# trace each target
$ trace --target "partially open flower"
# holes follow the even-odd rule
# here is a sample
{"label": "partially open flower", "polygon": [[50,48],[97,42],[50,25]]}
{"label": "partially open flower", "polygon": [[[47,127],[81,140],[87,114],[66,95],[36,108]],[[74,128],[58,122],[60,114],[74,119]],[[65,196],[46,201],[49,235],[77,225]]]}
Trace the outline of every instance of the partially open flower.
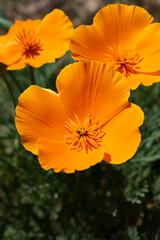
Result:
{"label": "partially open flower", "polygon": [[112,67],[117,71],[123,74],[127,78],[130,89],[136,89],[141,83],[146,86],[156,82],[160,81],[160,23],[153,23],[153,17],[144,9],[137,6],[129,6],[121,4],[113,4],[103,8],[95,15],[92,25],[88,26],[83,25],[74,30],[73,36],[70,45],[70,49],[72,52],[72,57],[77,60],[81,60],[85,61],[89,60],[93,60],[105,63]]}
{"label": "partially open flower", "polygon": [[61,72],[57,79],[57,86],[59,94],[47,89],[44,89],[34,85],[30,87],[20,96],[18,105],[16,109],[16,126],[21,137],[22,142],[25,148],[38,156],[39,161],[42,167],[47,170],[53,168],[55,172],[64,171],[70,174],[76,170],[84,170],[97,163],[103,159],[110,163],[117,164],[123,163],[132,157],[135,153],[141,140],[141,136],[139,131],[139,127],[143,122],[144,116],[142,110],[137,106],[128,102],[130,91],[125,80],[120,73],[116,72],[111,68],[102,63],[90,62],[78,62],[67,66]]}
{"label": "partially open flower", "polygon": [[46,63],[54,62],[58,58],[62,56],[69,48],[69,43],[73,30],[73,26],[71,22],[67,16],[61,10],[55,9],[50,13],[45,16],[42,20],[31,20],[29,19],[25,21],[16,20],[14,25],[10,28],[7,34],[0,37],[0,46],[1,44],[0,53],[0,61],[7,65],[7,69],[10,70],[22,69],[28,64],[33,67],[39,67]]}

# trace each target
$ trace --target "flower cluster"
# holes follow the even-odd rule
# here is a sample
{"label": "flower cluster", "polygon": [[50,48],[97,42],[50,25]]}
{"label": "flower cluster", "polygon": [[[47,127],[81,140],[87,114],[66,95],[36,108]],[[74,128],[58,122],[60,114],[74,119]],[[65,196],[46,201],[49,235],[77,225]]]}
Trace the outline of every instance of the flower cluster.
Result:
{"label": "flower cluster", "polygon": [[67,173],[72,173],[76,170],[84,170],[104,159],[107,163],[120,164],[131,158],[136,152],[141,140],[139,128],[143,123],[144,115],[140,107],[128,101],[131,89],[136,89],[141,83],[147,86],[160,80],[160,48],[159,44],[160,36],[160,23],[153,23],[153,17],[145,10],[137,6],[129,6],[121,4],[112,4],[101,9],[95,16],[92,25],[86,26],[82,25],[74,30],[71,22],[63,12],[57,9],[45,16],[43,20],[16,21],[7,34],[0,37],[1,47],[0,61],[7,65],[7,70],[15,70],[24,68],[28,64],[33,67],[39,67],[46,63],[54,62],[56,58],[61,57],[67,50],[71,50],[73,59],[80,61],[65,67],[58,76],[56,82],[58,94],[50,89],[45,89],[35,85],[31,86],[21,94],[16,110],[15,122],[23,144],[26,149],[37,155],[41,165],[45,170],[52,169],[56,172],[63,171]]}

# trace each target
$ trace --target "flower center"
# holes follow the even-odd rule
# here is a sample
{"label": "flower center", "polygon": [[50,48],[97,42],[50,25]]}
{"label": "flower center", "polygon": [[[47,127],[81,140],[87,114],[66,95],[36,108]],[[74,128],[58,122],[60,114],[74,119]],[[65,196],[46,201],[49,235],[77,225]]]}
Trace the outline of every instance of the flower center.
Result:
{"label": "flower center", "polygon": [[68,133],[65,137],[65,140],[66,144],[70,146],[70,149],[78,151],[81,151],[83,148],[87,154],[89,150],[91,151],[95,149],[97,149],[101,147],[103,140],[103,136],[106,134],[102,132],[102,126],[100,126],[98,122],[94,123],[92,121],[91,116],[90,114],[82,124],[79,119],[75,114],[76,121],[74,121],[70,119],[68,120],[70,121],[66,122],[65,128],[67,129]]}
{"label": "flower center", "polygon": [[123,50],[121,54],[120,51],[116,51],[112,48],[110,48],[110,53],[105,55],[106,56],[108,61],[111,66],[112,67],[117,71],[118,71],[123,74],[127,77],[128,77],[132,74],[136,74],[140,68],[138,65],[143,59],[138,53],[131,50],[124,51]]}
{"label": "flower center", "polygon": [[19,32],[16,37],[16,41],[21,45],[22,45],[23,49],[24,49],[23,51],[23,55],[27,58],[34,58],[39,55],[42,50],[42,44],[40,43],[40,39],[37,39],[33,31],[30,31],[26,32],[23,28],[22,32]]}

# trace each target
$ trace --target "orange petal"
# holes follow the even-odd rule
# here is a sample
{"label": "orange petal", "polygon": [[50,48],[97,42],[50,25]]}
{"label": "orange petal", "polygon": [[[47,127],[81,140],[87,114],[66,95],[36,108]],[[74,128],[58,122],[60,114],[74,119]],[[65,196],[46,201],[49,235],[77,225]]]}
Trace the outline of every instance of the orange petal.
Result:
{"label": "orange petal", "polygon": [[22,47],[18,44],[14,42],[8,42],[1,45],[0,55],[1,57],[1,62],[7,65],[9,65],[18,61],[21,59],[23,52],[23,51]]}
{"label": "orange petal", "polygon": [[145,28],[136,40],[135,43],[135,48],[140,54],[144,59],[140,62],[139,67],[141,68],[141,72],[151,72],[156,71],[160,69],[160,65],[159,61],[160,57],[160,49],[159,45],[160,39],[160,23],[154,23],[149,26]]}
{"label": "orange petal", "polygon": [[58,58],[62,56],[68,49],[69,51],[69,41],[70,41],[73,30],[73,26],[71,22],[68,17],[64,14],[64,12],[58,9],[55,9],[50,13],[46,15],[37,29],[36,33],[38,37],[42,40],[43,48],[44,51],[46,55],[50,56],[53,58]]}
{"label": "orange petal", "polygon": [[92,25],[91,26],[87,26],[81,25],[81,26],[75,29],[73,33],[72,39],[70,43],[70,49],[72,52],[72,57],[77,60],[94,60],[106,63],[106,59],[105,55],[107,50],[107,46],[106,46],[102,37],[99,33],[97,29]]}
{"label": "orange petal", "polygon": [[85,150],[84,149],[77,153],[76,152],[75,158],[73,162],[73,169],[80,170],[78,171],[84,170],[102,161],[104,152],[103,148],[102,147],[98,149],[92,151],[87,154]]}
{"label": "orange petal", "polygon": [[108,44],[113,45],[122,44],[122,46],[125,46],[126,44],[133,43],[135,40],[138,34],[140,34],[143,29],[147,26],[152,23],[153,19],[153,17],[144,9],[140,7],[134,5],[130,6],[122,4],[112,4],[105,7],[103,8],[95,15],[94,19],[93,24],[99,31],[104,38],[105,42]]}
{"label": "orange petal", "polygon": [[103,124],[121,111],[127,106],[130,93],[126,79],[122,77],[122,75],[104,64],[96,62],[79,62],[77,63],[71,64],[64,68],[59,75],[57,79],[57,87],[61,101],[71,119],[75,119],[75,113],[83,123],[86,118],[91,113],[93,120],[98,121]]}
{"label": "orange petal", "polygon": [[11,39],[11,37],[13,37],[15,41],[15,39],[16,35],[21,32],[23,31],[21,30],[30,31],[35,31],[41,22],[41,20],[39,19],[33,20],[29,19],[24,21],[18,20],[15,21],[15,22],[10,28],[7,34],[6,35],[7,37]]}
{"label": "orange petal", "polygon": [[7,63],[5,64],[8,65],[7,68],[7,70],[17,70],[25,68],[27,64],[25,60],[25,57],[24,56],[22,57],[17,61],[14,62],[9,65]]}
{"label": "orange petal", "polygon": [[58,140],[63,139],[65,134],[65,130],[64,125],[66,118],[66,116],[59,102],[59,97],[55,92],[32,85],[20,95],[19,102],[16,108],[16,126],[21,137],[24,147],[28,150],[35,154],[38,154],[37,141],[38,138],[44,138]]}
{"label": "orange petal", "polygon": [[25,59],[26,64],[28,64],[33,67],[36,68],[38,68],[47,63],[51,63],[55,62],[55,59],[51,56],[45,55],[45,51],[42,51],[40,55],[36,56],[35,58]]}
{"label": "orange petal", "polygon": [[136,74],[132,75],[127,79],[130,87],[133,91],[135,89],[141,84],[143,84],[145,86],[149,86],[153,84],[153,83],[160,82],[160,71],[158,71],[156,72],[151,74],[147,73],[149,74],[145,73],[147,74]]}
{"label": "orange petal", "polygon": [[141,74],[132,74],[128,77],[130,78],[127,78],[127,79],[130,89],[135,90],[141,83]]}
{"label": "orange petal", "polygon": [[38,158],[40,163],[42,167],[46,170],[53,168],[55,172],[58,172],[62,170],[67,173],[72,173],[76,171],[74,170],[83,170],[88,168],[93,165],[94,165],[99,162],[102,161],[103,156],[103,152],[102,148],[93,151],[88,153],[88,154],[83,150],[79,152],[77,152],[73,150],[69,150],[66,146],[64,142],[48,140],[46,139],[39,139],[38,142],[39,149]]}
{"label": "orange petal", "polygon": [[105,126],[104,130],[106,134],[104,137],[104,142],[105,146],[104,151],[105,152],[104,156],[104,160],[112,164],[120,164],[126,161],[132,157],[135,153],[136,152],[141,140],[141,135],[138,128],[143,123],[144,117],[143,110],[142,112],[141,108],[134,104],[131,104],[131,107],[128,108],[123,111],[114,118]]}

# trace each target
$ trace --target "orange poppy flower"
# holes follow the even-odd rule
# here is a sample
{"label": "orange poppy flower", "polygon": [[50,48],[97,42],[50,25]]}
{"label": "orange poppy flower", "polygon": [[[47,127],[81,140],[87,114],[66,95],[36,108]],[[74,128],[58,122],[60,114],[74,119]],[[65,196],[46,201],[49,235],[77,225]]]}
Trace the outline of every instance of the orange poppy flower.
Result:
{"label": "orange poppy flower", "polygon": [[7,34],[0,37],[0,43],[1,47],[0,54],[0,61],[7,65],[8,65],[8,70],[15,70],[24,68],[28,64],[33,67],[39,67],[46,63],[55,62],[55,60],[63,55],[69,48],[69,43],[73,30],[73,26],[71,22],[64,12],[58,9],[55,9],[50,13],[45,16],[42,20],[31,20],[29,19],[25,21],[16,20],[14,25],[10,28]]}
{"label": "orange poppy flower", "polygon": [[39,161],[41,165],[45,170],[52,169],[56,172],[63,170],[67,173],[71,173],[77,170],[84,170],[97,163],[103,159],[110,163],[117,164],[123,163],[129,159],[134,155],[141,140],[141,136],[138,128],[143,122],[144,117],[143,112],[138,106],[129,103],[128,100],[130,93],[128,85],[122,75],[104,64],[95,62],[78,62],[67,66],[61,72],[57,79],[57,87],[59,94],[57,94],[53,91],[33,85],[28,88],[20,97],[16,110],[16,126],[21,137],[22,142],[25,148],[38,156]]}
{"label": "orange poppy flower", "polygon": [[132,89],[137,88],[141,83],[146,86],[156,82],[160,81],[160,33],[160,23],[153,23],[153,18],[147,11],[140,7],[136,6],[129,6],[121,4],[113,4],[103,8],[95,15],[92,25],[88,26],[81,25],[81,26],[74,30],[73,36],[70,45],[70,49],[72,52],[72,57],[76,60],[83,60],[81,61],[92,60],[102,62],[109,65],[126,76],[130,87]]}

